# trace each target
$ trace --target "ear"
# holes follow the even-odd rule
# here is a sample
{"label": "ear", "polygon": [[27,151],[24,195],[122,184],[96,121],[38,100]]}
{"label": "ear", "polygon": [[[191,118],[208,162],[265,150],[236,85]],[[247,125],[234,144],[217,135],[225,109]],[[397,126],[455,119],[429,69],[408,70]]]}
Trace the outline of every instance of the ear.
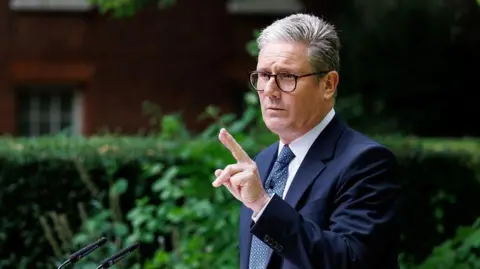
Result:
{"label": "ear", "polygon": [[331,100],[334,98],[338,83],[339,83],[339,75],[337,71],[332,71],[325,75],[323,79],[324,83],[324,100]]}

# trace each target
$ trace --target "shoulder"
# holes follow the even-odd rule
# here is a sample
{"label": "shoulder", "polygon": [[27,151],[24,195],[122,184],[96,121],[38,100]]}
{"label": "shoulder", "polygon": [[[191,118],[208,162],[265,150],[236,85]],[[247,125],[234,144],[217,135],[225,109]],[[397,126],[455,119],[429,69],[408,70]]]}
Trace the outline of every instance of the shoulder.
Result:
{"label": "shoulder", "polygon": [[374,139],[370,137],[365,134],[351,128],[347,127],[341,138],[342,142],[343,143],[339,143],[339,148],[336,150],[341,153],[347,153],[353,157],[375,154],[382,154],[386,157],[395,159],[395,156],[392,150],[385,145]]}
{"label": "shoulder", "polygon": [[343,160],[343,165],[341,175],[349,177],[353,174],[358,176],[361,175],[388,174],[392,175],[396,170],[398,166],[397,159],[393,151],[378,141],[360,132],[348,127],[342,136],[341,140],[335,154],[339,158]]}
{"label": "shoulder", "polygon": [[344,172],[351,170],[359,170],[368,169],[368,167],[375,167],[379,168],[381,167],[390,171],[397,167],[397,159],[393,151],[378,141],[362,133],[351,128],[347,127],[341,138],[342,142],[338,146],[335,156],[346,161],[344,168]]}

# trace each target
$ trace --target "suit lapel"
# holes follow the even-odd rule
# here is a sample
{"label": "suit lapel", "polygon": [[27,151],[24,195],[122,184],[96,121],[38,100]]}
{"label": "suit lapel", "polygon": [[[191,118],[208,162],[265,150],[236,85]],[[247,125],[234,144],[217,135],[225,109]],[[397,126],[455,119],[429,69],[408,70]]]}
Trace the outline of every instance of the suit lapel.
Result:
{"label": "suit lapel", "polygon": [[285,198],[285,199],[292,207],[296,207],[298,202],[307,189],[311,184],[325,168],[325,161],[333,157],[337,141],[345,128],[345,124],[342,122],[335,116],[313,143],[306,156],[299,168],[296,174]]}
{"label": "suit lapel", "polygon": [[267,148],[262,154],[257,157],[256,162],[257,160],[257,165],[262,183],[264,185],[267,178],[268,178],[270,171],[271,170],[276,159],[278,154],[278,149],[279,143],[277,142]]}

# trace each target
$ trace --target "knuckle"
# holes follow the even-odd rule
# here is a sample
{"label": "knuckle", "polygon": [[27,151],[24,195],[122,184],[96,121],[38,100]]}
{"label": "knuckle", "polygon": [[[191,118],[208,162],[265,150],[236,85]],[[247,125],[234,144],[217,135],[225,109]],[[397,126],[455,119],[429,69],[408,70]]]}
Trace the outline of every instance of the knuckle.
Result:
{"label": "knuckle", "polygon": [[227,165],[224,170],[225,173],[231,173],[232,169],[233,169],[232,165]]}
{"label": "knuckle", "polygon": [[232,177],[230,180],[232,185],[235,186],[241,185],[239,184],[242,182],[242,178],[237,176],[236,177]]}
{"label": "knuckle", "polygon": [[248,170],[252,172],[253,174],[256,170],[257,172],[257,165],[254,163],[249,163],[248,166]]}

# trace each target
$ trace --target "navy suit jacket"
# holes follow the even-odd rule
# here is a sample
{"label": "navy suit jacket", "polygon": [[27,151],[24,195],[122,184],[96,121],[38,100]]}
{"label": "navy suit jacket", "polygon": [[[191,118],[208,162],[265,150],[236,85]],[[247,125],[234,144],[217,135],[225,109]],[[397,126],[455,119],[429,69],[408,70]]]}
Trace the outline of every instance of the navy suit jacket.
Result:
{"label": "navy suit jacket", "polygon": [[[257,222],[251,221],[252,211],[242,205],[240,224],[240,269],[248,269],[252,233],[271,247],[267,268],[300,269],[399,269],[397,261],[400,234],[398,222],[398,207],[400,200],[400,186],[394,174],[396,166],[396,159],[393,153],[385,147],[350,128],[336,115],[314,142],[297,172],[284,200],[276,194],[272,199]],[[264,183],[276,159],[278,147],[278,141],[258,154],[255,159],[262,180]]]}

